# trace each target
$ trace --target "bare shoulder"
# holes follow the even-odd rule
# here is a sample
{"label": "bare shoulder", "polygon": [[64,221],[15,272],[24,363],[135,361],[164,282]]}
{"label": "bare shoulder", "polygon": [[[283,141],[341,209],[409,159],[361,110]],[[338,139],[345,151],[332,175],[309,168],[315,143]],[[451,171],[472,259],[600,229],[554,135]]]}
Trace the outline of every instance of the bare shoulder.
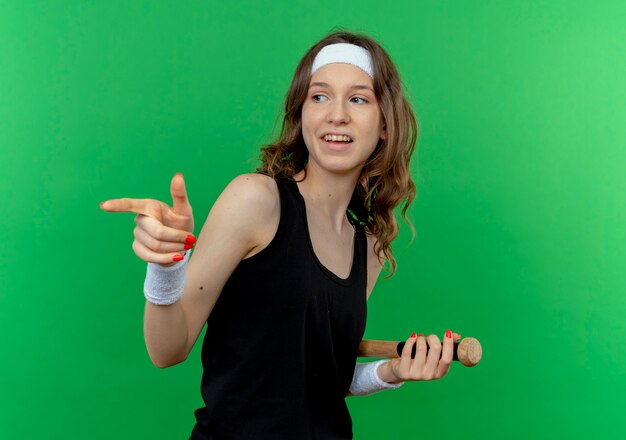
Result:
{"label": "bare shoulder", "polygon": [[375,247],[377,240],[375,236],[371,234],[367,234],[367,245],[368,249],[367,256],[367,271],[368,275],[367,286],[367,295],[368,299],[374,287],[382,269],[383,265],[383,261],[375,251]]}
{"label": "bare shoulder", "polygon": [[[267,176],[259,174],[242,174],[231,181],[224,190],[215,204],[227,205],[229,210],[234,210],[243,215],[250,214],[254,215],[253,219],[257,223],[262,220],[266,220],[268,216],[272,216],[279,207],[279,194],[277,186],[274,180]],[[248,217],[242,217],[243,222]]]}
{"label": "bare shoulder", "polygon": [[274,235],[277,229],[280,217],[280,198],[278,188],[273,178],[259,174],[243,174],[233,179],[224,190],[215,203],[209,217],[214,217],[214,224],[219,225],[220,229],[229,229],[236,232],[238,236],[246,242],[247,246],[246,257],[254,254],[267,245]]}
{"label": "bare shoulder", "polygon": [[224,194],[238,198],[246,199],[246,201],[260,205],[270,204],[278,201],[279,195],[276,183],[271,177],[260,174],[254,174],[253,173],[240,175],[234,178],[225,189]]}
{"label": "bare shoulder", "polygon": [[249,192],[252,191],[256,191],[258,196],[265,192],[269,195],[278,195],[278,190],[274,179],[266,175],[255,173],[247,173],[238,176],[233,179],[228,186],[234,188]]}
{"label": "bare shoulder", "polygon": [[254,253],[256,249],[264,247],[271,239],[278,225],[280,214],[280,206],[278,188],[273,179],[259,174],[244,174],[234,178],[225,188],[216,200],[208,214],[199,236],[194,253],[195,261],[203,260],[203,265],[214,260],[219,261],[220,267],[220,273],[231,273],[235,266],[244,258]]}

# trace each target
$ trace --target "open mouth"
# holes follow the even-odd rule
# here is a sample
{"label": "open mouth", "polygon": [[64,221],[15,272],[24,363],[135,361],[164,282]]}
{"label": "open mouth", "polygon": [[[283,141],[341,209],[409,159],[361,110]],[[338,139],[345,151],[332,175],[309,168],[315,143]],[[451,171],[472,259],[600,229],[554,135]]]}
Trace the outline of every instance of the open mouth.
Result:
{"label": "open mouth", "polygon": [[346,135],[326,135],[322,137],[323,141],[341,144],[348,144],[353,142],[352,138]]}

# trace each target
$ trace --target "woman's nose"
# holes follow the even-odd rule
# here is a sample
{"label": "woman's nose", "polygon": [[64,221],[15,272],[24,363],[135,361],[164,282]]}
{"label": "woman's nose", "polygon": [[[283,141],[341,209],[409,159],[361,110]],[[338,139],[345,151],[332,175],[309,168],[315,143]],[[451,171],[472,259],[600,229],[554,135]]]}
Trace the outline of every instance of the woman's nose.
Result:
{"label": "woman's nose", "polygon": [[327,117],[328,122],[336,124],[339,123],[347,123],[349,120],[349,116],[345,107],[344,103],[339,101],[335,101],[330,107]]}

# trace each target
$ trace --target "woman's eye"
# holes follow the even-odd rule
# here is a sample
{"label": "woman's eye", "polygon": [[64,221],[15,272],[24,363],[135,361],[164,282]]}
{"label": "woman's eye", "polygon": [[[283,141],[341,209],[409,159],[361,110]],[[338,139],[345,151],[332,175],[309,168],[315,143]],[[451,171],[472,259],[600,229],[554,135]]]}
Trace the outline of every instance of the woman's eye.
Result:
{"label": "woman's eye", "polygon": [[359,100],[361,101],[357,103],[365,103],[369,102],[365,99],[360,97],[355,97],[351,99],[354,100]]}
{"label": "woman's eye", "polygon": [[322,102],[325,98],[325,96],[323,95],[315,94],[317,95],[313,95],[312,98],[315,102]]}

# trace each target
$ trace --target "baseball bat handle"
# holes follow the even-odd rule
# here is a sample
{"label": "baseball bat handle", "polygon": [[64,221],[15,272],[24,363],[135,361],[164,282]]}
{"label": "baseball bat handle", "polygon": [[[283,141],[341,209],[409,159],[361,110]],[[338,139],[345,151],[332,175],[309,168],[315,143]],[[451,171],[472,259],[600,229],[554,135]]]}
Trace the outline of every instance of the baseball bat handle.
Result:
{"label": "baseball bat handle", "polygon": [[[358,357],[366,357],[389,358],[400,357],[405,341],[362,340],[359,346]],[[480,343],[476,338],[468,337],[454,343],[454,349],[453,360],[458,361],[465,366],[472,367],[479,363],[482,357],[482,348]],[[412,357],[415,357],[416,349],[416,345],[413,345]]]}

